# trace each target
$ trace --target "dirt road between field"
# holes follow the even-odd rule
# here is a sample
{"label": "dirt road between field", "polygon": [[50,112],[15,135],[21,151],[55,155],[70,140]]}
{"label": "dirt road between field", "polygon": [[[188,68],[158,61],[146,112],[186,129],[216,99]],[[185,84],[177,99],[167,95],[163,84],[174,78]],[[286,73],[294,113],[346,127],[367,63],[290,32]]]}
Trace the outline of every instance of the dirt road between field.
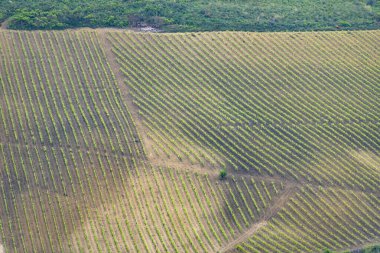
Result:
{"label": "dirt road between field", "polygon": [[295,193],[297,188],[291,185],[286,187],[285,191],[278,198],[273,200],[273,204],[265,211],[265,215],[264,216],[260,221],[256,223],[237,238],[233,241],[232,241],[225,246],[221,248],[218,252],[223,253],[223,252],[227,252],[233,249],[239,244],[245,241],[251,237],[262,227],[267,225],[267,221],[276,214]]}
{"label": "dirt road between field", "polygon": [[254,224],[250,229],[245,232],[239,237],[233,241],[232,241],[227,245],[219,250],[220,253],[227,252],[230,250],[234,249],[235,246],[243,242],[252,236],[256,231],[262,227],[267,225],[267,223],[265,220]]}
{"label": "dirt road between field", "polygon": [[276,214],[286,203],[295,193],[297,188],[293,185],[286,185],[285,188],[286,186],[284,193],[272,202],[273,204],[269,206],[267,210],[265,211],[264,220],[268,220]]}
{"label": "dirt road between field", "polygon": [[[9,22],[9,20],[6,20],[0,24],[0,30],[4,30],[7,29],[7,26]],[[1,247],[0,249],[0,253],[3,253],[1,251]]]}

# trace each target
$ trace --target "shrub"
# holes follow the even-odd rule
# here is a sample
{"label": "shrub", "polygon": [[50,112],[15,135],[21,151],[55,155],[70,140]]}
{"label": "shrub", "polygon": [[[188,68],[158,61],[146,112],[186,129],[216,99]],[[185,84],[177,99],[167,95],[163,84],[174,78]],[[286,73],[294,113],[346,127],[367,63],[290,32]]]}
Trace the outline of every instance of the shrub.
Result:
{"label": "shrub", "polygon": [[221,169],[219,173],[219,176],[220,180],[224,180],[227,176],[227,171],[225,169]]}

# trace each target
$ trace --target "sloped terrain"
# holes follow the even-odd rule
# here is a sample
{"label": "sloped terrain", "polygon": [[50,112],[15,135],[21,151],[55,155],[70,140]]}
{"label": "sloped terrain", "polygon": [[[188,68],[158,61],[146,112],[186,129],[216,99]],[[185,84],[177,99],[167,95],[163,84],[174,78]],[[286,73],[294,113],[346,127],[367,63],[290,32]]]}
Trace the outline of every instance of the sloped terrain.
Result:
{"label": "sloped terrain", "polygon": [[125,76],[125,81],[143,124],[149,157],[153,160],[203,166],[216,169],[226,167],[235,172],[284,178],[294,181],[325,185],[349,186],[353,188],[376,190],[379,183],[378,169],[358,160],[355,155],[360,153],[377,154],[379,146],[379,74],[378,31],[350,33],[345,32],[256,34],[252,33],[211,33],[167,35],[128,33],[109,33],[114,52]]}
{"label": "sloped terrain", "polygon": [[[244,33],[238,32],[167,34],[147,34],[105,30],[79,30],[75,31],[43,32],[0,31],[0,248],[8,252],[319,252],[327,248],[345,250],[380,241],[380,195],[379,116],[380,78],[379,31],[287,33]],[[226,168],[227,178],[219,180],[219,171]]]}
{"label": "sloped terrain", "polygon": [[[234,246],[243,251],[316,252],[326,248],[339,249],[348,249],[354,246],[379,241],[378,203],[379,167],[379,81],[379,31],[364,31],[360,32],[268,33],[263,34],[234,32],[224,33],[150,34],[121,32],[108,32],[107,41],[113,46],[112,51],[123,75],[129,98],[133,100],[132,110],[136,110],[136,118],[143,123],[138,125],[146,148],[148,157],[152,164],[174,166],[192,171],[212,171],[216,173],[222,168],[227,168],[229,174],[278,179],[288,187],[295,187],[297,196],[303,196],[304,188],[327,192],[328,201],[321,200],[326,207],[320,209],[322,204],[310,197],[303,206],[297,202],[294,210],[281,209],[295,199],[291,195],[283,201],[278,199],[260,222],[253,225],[251,239],[245,232],[220,250],[229,252]],[[346,202],[340,194],[353,192],[363,193],[364,199],[356,196],[362,203],[349,196]],[[321,226],[319,241],[312,241],[316,224]],[[270,231],[274,233],[272,238],[260,231]],[[292,219],[283,216],[283,212],[289,212]],[[338,233],[337,240],[327,239]],[[334,218],[341,213],[348,216]],[[256,233],[262,237],[258,243]],[[285,237],[293,230],[292,237]]]}

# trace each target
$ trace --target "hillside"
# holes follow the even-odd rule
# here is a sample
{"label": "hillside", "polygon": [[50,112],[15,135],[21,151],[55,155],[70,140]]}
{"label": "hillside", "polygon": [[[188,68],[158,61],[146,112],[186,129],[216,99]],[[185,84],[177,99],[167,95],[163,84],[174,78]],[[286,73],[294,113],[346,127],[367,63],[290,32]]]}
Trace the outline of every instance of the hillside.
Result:
{"label": "hillside", "polygon": [[132,1],[124,0],[84,0],[80,1],[64,0],[0,0],[0,23],[7,19],[9,29],[33,30],[40,29],[62,29],[84,27],[102,27],[133,28],[145,26],[151,26],[167,32],[214,31],[300,31],[376,29],[380,29],[380,2],[376,0],[260,0],[253,1],[239,0],[195,0],[191,1],[185,0],[136,0]]}
{"label": "hillside", "polygon": [[[262,33],[230,32],[154,34],[98,29],[84,29],[72,31],[0,31],[0,238],[0,246],[7,252],[321,252],[326,249],[343,251],[380,243],[380,134],[380,54],[380,31]],[[219,174],[224,168],[228,176],[220,181]]]}

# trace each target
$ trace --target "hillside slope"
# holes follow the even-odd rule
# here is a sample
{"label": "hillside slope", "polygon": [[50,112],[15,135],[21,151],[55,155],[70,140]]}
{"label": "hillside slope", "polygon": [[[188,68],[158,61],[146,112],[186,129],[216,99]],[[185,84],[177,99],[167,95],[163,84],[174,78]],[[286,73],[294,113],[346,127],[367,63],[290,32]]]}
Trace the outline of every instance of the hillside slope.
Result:
{"label": "hillside slope", "polygon": [[116,58],[125,76],[125,83],[133,100],[142,122],[141,130],[149,158],[155,163],[160,164],[170,162],[178,165],[197,166],[217,169],[225,167],[234,172],[281,178],[293,181],[324,185],[336,185],[364,190],[376,191],[379,183],[378,168],[365,162],[362,156],[377,156],[379,144],[379,48],[378,41],[379,31],[364,32],[284,33],[263,34],[257,33],[209,33],[169,35],[133,33],[108,33]]}
{"label": "hillside slope", "polygon": [[[380,241],[380,163],[379,118],[380,76],[379,31],[289,33],[248,33],[240,32],[165,34],[145,34],[102,29],[98,30],[83,29],[75,31],[45,32],[0,31],[0,246],[7,252],[317,252],[327,249],[345,250]],[[227,179],[219,180],[220,169],[227,169]]]}
{"label": "hillside slope", "polygon": [[[278,179],[288,186],[297,186],[297,201],[307,201],[304,207],[297,202],[290,211],[286,206],[294,201],[292,194],[275,211],[268,210],[262,221],[268,224],[251,233],[262,237],[258,242],[255,235],[247,241],[254,242],[255,247],[247,243],[235,246],[244,251],[315,252],[325,248],[342,249],[379,240],[379,194],[378,190],[380,170],[379,156],[380,110],[378,101],[380,96],[379,45],[380,33],[376,31],[356,32],[285,33],[243,33],[239,32],[219,33],[155,34],[108,32],[108,40],[123,76],[129,97],[135,104],[128,108],[136,111],[135,115],[146,149],[149,160],[158,166],[169,166],[196,171],[207,171],[216,173],[222,168],[227,168],[228,174],[247,175],[257,177]],[[303,194],[311,187],[315,195],[326,194],[321,200]],[[319,233],[318,241],[313,240],[314,232]],[[229,245],[219,250],[230,250],[233,246]],[[241,237],[246,238],[248,234],[242,233]],[[274,234],[272,239],[267,231]],[[236,244],[242,240],[236,239]]]}

